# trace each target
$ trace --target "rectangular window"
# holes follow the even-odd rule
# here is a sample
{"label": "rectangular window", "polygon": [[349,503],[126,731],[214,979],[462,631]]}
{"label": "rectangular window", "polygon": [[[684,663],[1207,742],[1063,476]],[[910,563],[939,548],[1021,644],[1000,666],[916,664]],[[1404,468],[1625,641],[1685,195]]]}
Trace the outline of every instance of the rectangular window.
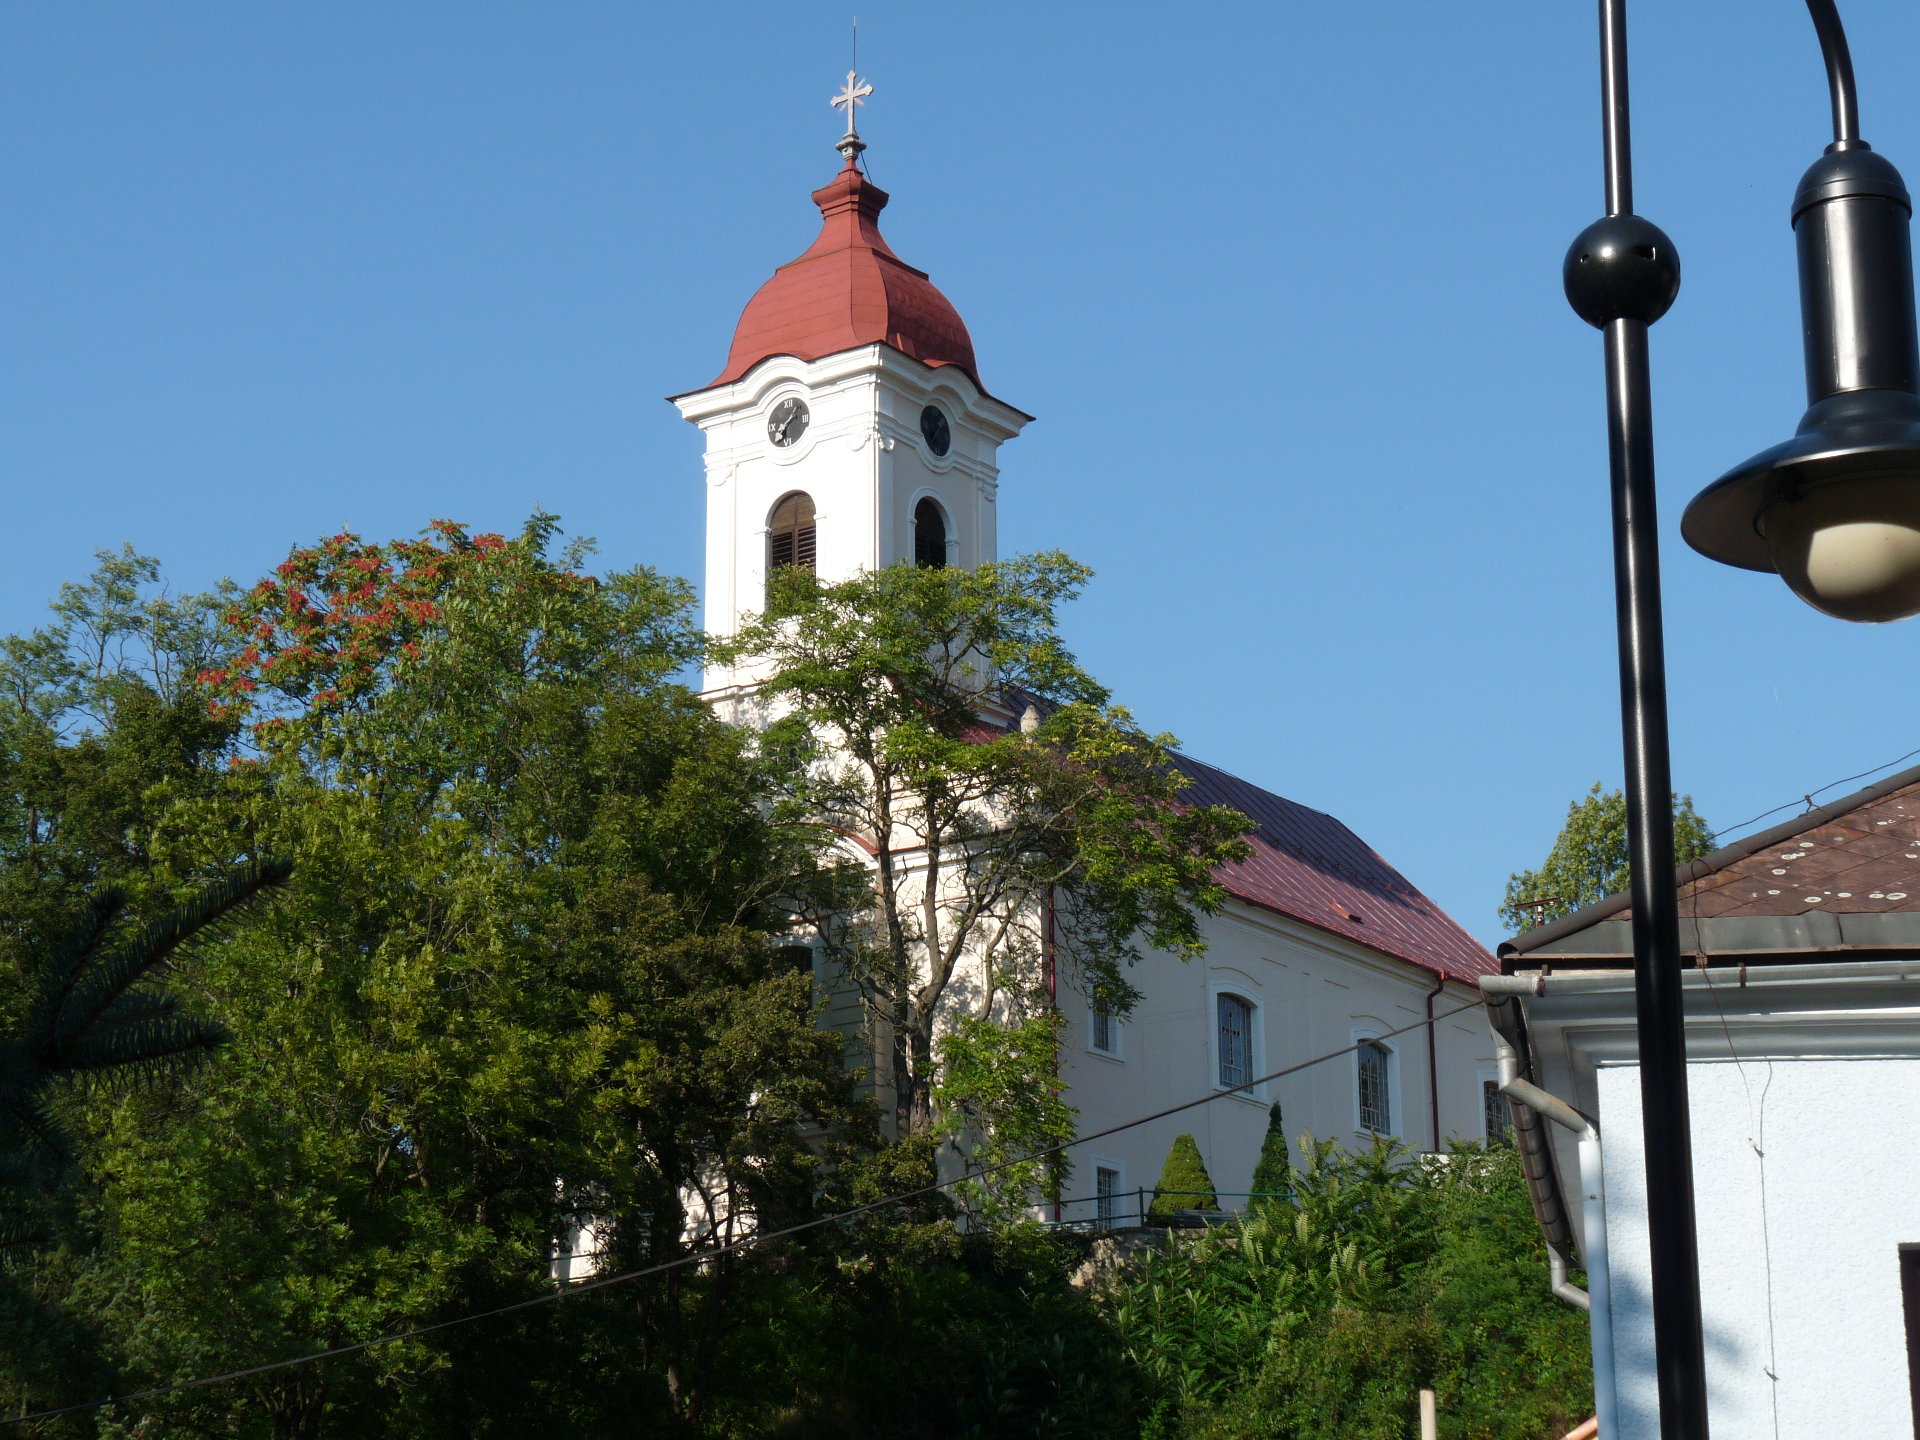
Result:
{"label": "rectangular window", "polygon": [[1511,1118],[1507,1097],[1499,1090],[1499,1083],[1493,1079],[1482,1082],[1485,1139],[1491,1144],[1509,1142]]}
{"label": "rectangular window", "polygon": [[1117,1223],[1120,1176],[1118,1169],[1105,1166],[1096,1166],[1095,1173],[1096,1199],[1096,1221],[1101,1228],[1111,1228]]}
{"label": "rectangular window", "polygon": [[1252,1079],[1252,1004],[1238,996],[1223,994],[1217,997],[1219,1084],[1230,1089],[1248,1085]]}
{"label": "rectangular window", "polygon": [[1390,1051],[1378,1041],[1366,1040],[1360,1042],[1357,1049],[1358,1101],[1361,1128],[1385,1135],[1391,1132]]}
{"label": "rectangular window", "polygon": [[1108,1010],[1095,1001],[1089,1008],[1089,1044],[1092,1051],[1113,1056],[1117,1050],[1117,1018]]}

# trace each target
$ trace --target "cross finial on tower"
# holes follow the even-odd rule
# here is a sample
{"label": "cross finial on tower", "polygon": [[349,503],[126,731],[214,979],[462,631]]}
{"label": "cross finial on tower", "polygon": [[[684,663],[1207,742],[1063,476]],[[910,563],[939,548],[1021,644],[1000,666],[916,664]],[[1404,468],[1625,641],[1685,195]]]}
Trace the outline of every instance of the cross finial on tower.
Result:
{"label": "cross finial on tower", "polygon": [[873,93],[873,85],[857,77],[857,71],[849,70],[843,88],[830,99],[833,108],[845,110],[847,127],[845,133],[835,147],[851,162],[866,147],[857,132],[857,108],[865,103],[865,98]]}

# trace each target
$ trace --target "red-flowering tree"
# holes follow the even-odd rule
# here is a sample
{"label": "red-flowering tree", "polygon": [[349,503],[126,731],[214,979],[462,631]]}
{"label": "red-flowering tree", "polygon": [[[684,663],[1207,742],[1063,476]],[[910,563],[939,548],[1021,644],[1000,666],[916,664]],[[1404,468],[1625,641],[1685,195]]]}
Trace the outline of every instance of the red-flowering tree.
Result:
{"label": "red-flowering tree", "polygon": [[555,568],[540,559],[556,528],[552,517],[537,514],[517,542],[494,533],[472,534],[455,522],[436,519],[420,539],[372,543],[346,531],[292,552],[270,576],[257,582],[223,618],[244,643],[224,664],[202,672],[216,715],[251,718],[260,737],[296,718],[364,705],[421,657],[421,641],[430,630],[444,629],[445,609],[467,578],[484,587],[492,576],[510,572],[517,588],[541,590],[558,599],[590,589],[595,582],[567,565]]}

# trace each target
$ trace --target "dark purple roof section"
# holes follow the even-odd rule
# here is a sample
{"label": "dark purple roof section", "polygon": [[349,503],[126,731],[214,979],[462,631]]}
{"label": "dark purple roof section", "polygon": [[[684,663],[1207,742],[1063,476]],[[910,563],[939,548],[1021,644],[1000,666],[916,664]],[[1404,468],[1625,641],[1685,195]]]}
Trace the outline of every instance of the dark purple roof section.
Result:
{"label": "dark purple roof section", "polygon": [[1215,876],[1235,898],[1339,935],[1399,959],[1442,972],[1451,979],[1469,983],[1499,970],[1495,959],[1443,911],[1335,817],[1300,805],[1202,762],[1181,755],[1178,764],[1191,783],[1181,798],[1192,803],[1230,806],[1251,818],[1258,828],[1249,838],[1254,852],[1245,862],[1222,867]]}

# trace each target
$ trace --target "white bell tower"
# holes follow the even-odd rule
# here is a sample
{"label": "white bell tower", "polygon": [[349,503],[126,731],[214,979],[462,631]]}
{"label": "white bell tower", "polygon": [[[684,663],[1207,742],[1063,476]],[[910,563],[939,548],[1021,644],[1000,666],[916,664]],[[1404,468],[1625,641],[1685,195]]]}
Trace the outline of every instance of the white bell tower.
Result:
{"label": "white bell tower", "polygon": [[[712,384],[672,401],[706,435],[707,535],[704,602],[706,630],[718,636],[736,632],[742,616],[762,609],[769,572],[777,565],[802,564],[829,581],[898,562],[971,567],[996,557],[997,450],[1032,418],[988,394],[979,384],[971,341],[959,315],[924,273],[898,260],[879,233],[876,218],[889,199],[858,168],[862,143],[851,125],[853,107],[865,92],[852,78],[839,99],[849,110],[849,133],[838,143],[846,164],[833,181],[813,194],[824,221],[813,247],[774,274],[749,302],[736,329],[726,369]],[[717,666],[705,678],[716,700],[752,683],[752,675]]]}

